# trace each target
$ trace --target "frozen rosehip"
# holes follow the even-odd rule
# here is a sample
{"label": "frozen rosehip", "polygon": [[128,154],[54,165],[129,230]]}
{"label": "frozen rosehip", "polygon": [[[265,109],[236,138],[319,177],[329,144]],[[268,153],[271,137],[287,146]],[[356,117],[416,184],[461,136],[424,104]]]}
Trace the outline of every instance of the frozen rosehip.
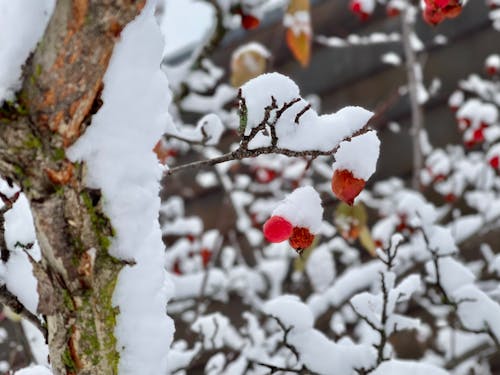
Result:
{"label": "frozen rosehip", "polygon": [[460,132],[465,130],[471,126],[472,122],[469,118],[464,117],[462,118],[457,118],[457,121]]}
{"label": "frozen rosehip", "polygon": [[200,252],[200,255],[202,259],[203,266],[206,267],[210,261],[212,254],[212,253],[209,249],[205,248],[202,248]]}
{"label": "frozen rosehip", "polygon": [[396,7],[389,5],[388,5],[386,9],[386,13],[388,17],[396,17],[400,15],[400,9]]}
{"label": "frozen rosehip", "polygon": [[429,24],[434,26],[440,23],[444,20],[444,14],[439,10],[437,10],[429,7],[424,10],[423,15],[424,20]]}
{"label": "frozen rosehip", "polygon": [[276,243],[284,241],[288,239],[292,234],[293,228],[292,224],[281,216],[273,216],[266,221],[263,227],[264,236],[269,242]]}
{"label": "frozen rosehip", "polygon": [[451,203],[455,202],[457,199],[456,195],[452,193],[449,193],[445,195],[444,198],[446,202]]}
{"label": "frozen rosehip", "polygon": [[483,129],[481,127],[480,129],[476,129],[473,134],[473,141],[476,143],[481,143],[485,140],[484,133]]}
{"label": "frozen rosehip", "polygon": [[277,172],[271,169],[267,168],[262,168],[260,167],[255,170],[255,174],[256,178],[259,183],[266,184],[272,182],[277,176]]}
{"label": "frozen rosehip", "polygon": [[335,170],[332,180],[331,186],[332,190],[336,197],[348,204],[352,205],[355,199],[363,189],[366,183],[366,180],[355,178],[351,171],[347,170]]}
{"label": "frozen rosehip", "polygon": [[490,159],[489,162],[490,166],[495,169],[498,169],[500,164],[500,157],[497,155]]}
{"label": "frozen rosehip", "polygon": [[493,76],[497,74],[498,72],[497,67],[493,66],[487,66],[486,69],[487,74],[491,76]]}
{"label": "frozen rosehip", "polygon": [[249,30],[254,29],[258,27],[260,23],[260,20],[256,17],[250,14],[242,14],[241,17],[241,23],[244,29]]}
{"label": "frozen rosehip", "polygon": [[454,18],[461,14],[462,9],[462,5],[460,4],[458,0],[450,0],[447,6],[444,7],[443,10],[444,13],[447,18]]}
{"label": "frozen rosehip", "polygon": [[291,247],[295,249],[299,255],[303,252],[303,250],[308,248],[312,243],[314,239],[314,235],[310,232],[308,228],[302,227],[294,227],[293,232],[289,240]]}
{"label": "frozen rosehip", "polygon": [[359,0],[352,0],[350,3],[350,7],[351,11],[357,15],[360,19],[361,21],[365,21],[369,18],[370,14],[365,11],[362,4]]}

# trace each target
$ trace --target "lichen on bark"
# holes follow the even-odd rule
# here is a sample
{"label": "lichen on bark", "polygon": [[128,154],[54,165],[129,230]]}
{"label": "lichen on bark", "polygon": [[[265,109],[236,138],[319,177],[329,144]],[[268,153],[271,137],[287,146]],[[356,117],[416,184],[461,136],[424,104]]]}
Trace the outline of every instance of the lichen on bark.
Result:
{"label": "lichen on bark", "polygon": [[37,237],[42,253],[42,261],[34,265],[34,274],[38,281],[39,303],[38,310],[46,320],[51,365],[55,374],[116,374],[119,360],[114,333],[118,309],[111,303],[118,276],[125,263],[112,257],[108,251],[114,234],[112,224],[103,212],[100,192],[86,188],[84,182],[86,165],[69,161],[66,157],[66,151],[91,125],[92,116],[102,104],[100,93],[103,87],[102,82],[109,60],[122,28],[138,14],[144,5],[144,1],[114,0],[59,0],[41,42],[24,66],[22,87],[14,102],[4,103],[0,109],[0,176],[19,185],[28,198],[32,210]]}

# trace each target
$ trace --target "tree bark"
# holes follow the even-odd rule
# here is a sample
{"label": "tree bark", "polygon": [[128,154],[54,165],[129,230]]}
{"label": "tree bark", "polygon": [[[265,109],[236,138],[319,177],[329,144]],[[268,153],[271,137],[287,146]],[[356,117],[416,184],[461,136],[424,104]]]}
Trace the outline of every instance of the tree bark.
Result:
{"label": "tree bark", "polygon": [[39,301],[38,312],[45,316],[51,364],[55,374],[116,374],[119,356],[115,348],[114,326],[117,309],[112,304],[112,297],[118,274],[124,264],[107,253],[113,233],[112,225],[101,209],[101,192],[84,187],[85,164],[73,163],[65,157],[65,152],[91,124],[91,118],[101,105],[100,94],[103,87],[103,80],[113,49],[123,27],[141,11],[145,1],[123,0],[58,0],[44,36],[24,68],[22,87],[14,104],[5,103],[0,111],[0,176],[19,185],[30,201],[38,240],[42,253],[42,263],[33,263],[34,273],[38,281]]}

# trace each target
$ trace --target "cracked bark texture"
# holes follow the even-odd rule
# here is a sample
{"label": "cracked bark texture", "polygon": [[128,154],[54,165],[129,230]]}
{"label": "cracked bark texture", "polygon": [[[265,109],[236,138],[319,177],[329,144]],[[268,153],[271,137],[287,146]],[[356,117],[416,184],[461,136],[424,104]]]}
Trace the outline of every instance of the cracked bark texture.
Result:
{"label": "cracked bark texture", "polygon": [[144,5],[144,1],[124,0],[59,0],[42,39],[24,67],[22,88],[18,94],[15,105],[5,104],[0,112],[0,176],[20,185],[30,202],[42,255],[41,263],[33,264],[40,297],[38,312],[44,316],[46,323],[51,364],[55,374],[116,374],[119,357],[115,349],[114,327],[117,309],[112,306],[111,300],[117,276],[123,265],[107,253],[113,232],[112,225],[101,210],[101,193],[84,187],[85,164],[71,163],[65,156],[65,150],[78,139],[91,124],[91,118],[101,104],[100,95],[103,85],[102,81],[115,45],[124,26],[138,15]]}

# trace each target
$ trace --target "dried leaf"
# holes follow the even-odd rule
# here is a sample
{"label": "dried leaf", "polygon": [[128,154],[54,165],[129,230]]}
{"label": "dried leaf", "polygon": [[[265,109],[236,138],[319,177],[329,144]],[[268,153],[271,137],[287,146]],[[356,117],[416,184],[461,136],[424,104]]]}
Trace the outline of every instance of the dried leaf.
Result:
{"label": "dried leaf", "polygon": [[312,30],[310,18],[310,5],[309,0],[291,0],[284,19],[284,24],[287,29],[286,34],[286,43],[294,56],[304,67],[309,64],[311,52],[311,40]]}
{"label": "dried leaf", "polygon": [[361,244],[368,252],[372,257],[376,257],[376,245],[367,226],[366,225],[361,228],[359,235],[359,239]]}
{"label": "dried leaf", "polygon": [[300,32],[297,36],[290,28],[286,32],[286,41],[289,48],[293,54],[295,58],[303,67],[308,67],[310,60],[310,53],[311,48],[310,35]]}
{"label": "dried leaf", "polygon": [[236,50],[231,59],[231,84],[235,87],[239,87],[249,80],[262,74],[266,71],[269,54],[265,48],[255,43],[251,43]]}

